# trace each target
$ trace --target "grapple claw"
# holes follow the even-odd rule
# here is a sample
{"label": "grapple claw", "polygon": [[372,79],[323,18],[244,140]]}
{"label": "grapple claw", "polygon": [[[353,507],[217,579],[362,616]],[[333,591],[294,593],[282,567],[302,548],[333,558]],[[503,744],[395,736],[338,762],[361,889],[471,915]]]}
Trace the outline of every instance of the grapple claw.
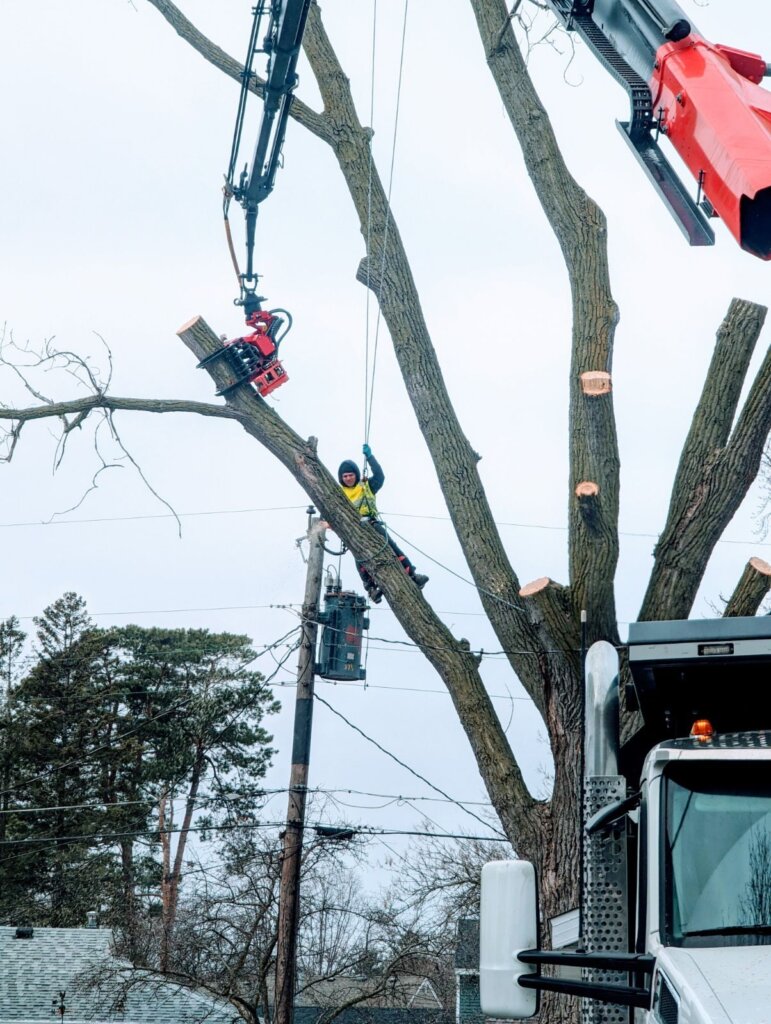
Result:
{"label": "grapple claw", "polygon": [[231,381],[217,391],[218,396],[228,395],[242,384],[251,383],[262,397],[269,394],[288,380],[288,375],[277,357],[278,343],[276,336],[283,322],[282,318],[267,311],[259,310],[251,314],[246,323],[256,329],[252,334],[231,340],[199,362],[198,367],[205,368],[224,358],[233,375]]}

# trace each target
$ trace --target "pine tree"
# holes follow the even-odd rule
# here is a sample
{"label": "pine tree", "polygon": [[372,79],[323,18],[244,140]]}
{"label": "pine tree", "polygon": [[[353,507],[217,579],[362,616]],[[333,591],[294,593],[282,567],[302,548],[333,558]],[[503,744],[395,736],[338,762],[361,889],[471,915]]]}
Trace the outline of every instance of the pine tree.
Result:
{"label": "pine tree", "polygon": [[121,673],[132,714],[146,723],[142,731],[143,793],[152,796],[156,809],[163,868],[160,890],[162,913],[160,964],[168,967],[171,939],[176,919],[184,860],[193,821],[196,827],[256,823],[263,777],[272,757],[271,738],[262,725],[263,717],[278,708],[260,674],[248,668],[256,656],[247,637],[212,633],[206,630],[165,630],[128,627],[111,635],[123,663]]}
{"label": "pine tree", "polygon": [[[18,681],[22,664],[22,654],[26,635],[19,627],[19,623],[17,617],[11,617],[0,624],[0,844],[5,841],[7,817],[12,795],[11,787],[14,765],[13,752],[11,748],[14,711],[14,688]],[[0,864],[3,857],[0,846]]]}
{"label": "pine tree", "polygon": [[68,592],[35,620],[37,632],[31,666],[19,680],[19,663],[24,637],[14,619],[0,627],[0,670],[7,681],[2,721],[9,725],[0,732],[0,763],[9,779],[3,786],[7,813],[0,815],[5,832],[0,850],[0,920],[58,926],[82,925],[89,910],[99,911],[102,922],[120,928],[130,952],[135,949],[144,915],[153,904],[162,907],[161,962],[167,962],[191,825],[217,839],[219,825],[256,823],[263,778],[273,752],[262,719],[278,707],[260,674],[250,667],[256,656],[247,637],[199,630],[122,629],[98,630],[89,619],[83,599]]}
{"label": "pine tree", "polygon": [[99,904],[101,884],[110,870],[110,855],[94,841],[82,842],[79,837],[96,835],[105,830],[105,812],[94,806],[98,800],[98,778],[93,758],[104,716],[102,706],[104,638],[92,625],[81,597],[68,592],[36,618],[37,638],[34,666],[15,688],[13,696],[14,721],[9,746],[13,759],[14,779],[10,788],[14,809],[7,816],[8,843],[3,852],[3,916],[57,926],[84,924],[87,912]]}

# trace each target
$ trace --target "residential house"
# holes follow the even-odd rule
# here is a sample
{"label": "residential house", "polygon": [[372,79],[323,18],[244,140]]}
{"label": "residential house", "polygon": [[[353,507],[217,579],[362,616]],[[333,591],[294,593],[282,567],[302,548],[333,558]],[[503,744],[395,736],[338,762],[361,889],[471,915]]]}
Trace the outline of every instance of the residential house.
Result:
{"label": "residential house", "polygon": [[457,940],[454,964],[456,984],[456,1024],[482,1024],[486,1019],[481,1010],[479,984],[479,918],[464,918],[459,920],[457,930]]}
{"label": "residential house", "polygon": [[[60,1024],[213,1024],[233,1024],[241,1019],[232,1005],[166,981],[150,980],[126,987],[129,967],[113,955],[111,930],[93,927],[79,928],[26,928],[0,927],[0,1024],[54,1024],[58,1018]],[[92,984],[97,970],[101,976],[99,986]],[[103,971],[112,961],[116,971]]]}

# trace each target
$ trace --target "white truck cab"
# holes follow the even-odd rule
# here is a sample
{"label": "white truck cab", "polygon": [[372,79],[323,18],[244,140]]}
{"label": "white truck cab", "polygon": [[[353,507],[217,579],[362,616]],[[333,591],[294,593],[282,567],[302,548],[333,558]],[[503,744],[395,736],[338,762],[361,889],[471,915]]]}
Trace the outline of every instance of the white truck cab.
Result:
{"label": "white truck cab", "polygon": [[[771,1024],[771,616],[715,620],[636,623],[630,627],[629,662],[644,728],[625,749],[618,744],[618,653],[608,643],[595,644],[587,654],[586,679],[583,882],[577,949],[573,952],[539,949],[535,872],[524,861],[496,862],[483,868],[481,921],[480,984],[482,1012],[497,1018],[520,1019],[535,1014],[541,989],[583,996],[585,1021],[651,1024]],[[540,973],[545,965],[582,969],[580,979]]]}

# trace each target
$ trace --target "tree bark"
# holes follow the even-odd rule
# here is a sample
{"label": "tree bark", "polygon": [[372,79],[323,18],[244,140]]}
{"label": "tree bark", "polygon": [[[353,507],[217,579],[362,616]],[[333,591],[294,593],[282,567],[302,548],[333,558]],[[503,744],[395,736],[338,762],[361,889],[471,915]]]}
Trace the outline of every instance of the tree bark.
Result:
{"label": "tree bark", "polygon": [[666,524],[654,552],[654,566],[639,616],[641,620],[687,618],[714,547],[741,504],[758,472],[771,424],[771,348],[767,351],[733,431],[731,431],[749,363],[765,319],[767,308],[745,300],[733,299],[717,335],[716,346],[697,408],[684,446],[674,482]]}
{"label": "tree bark", "polygon": [[764,598],[771,587],[771,564],[757,557],[752,557],[748,562],[736,587],[724,610],[723,617],[746,616],[752,616],[756,614]]}
{"label": "tree bark", "polygon": [[570,465],[569,488],[572,497],[579,481],[593,480],[598,486],[597,514],[589,524],[573,496],[570,505],[569,545],[572,616],[576,623],[582,608],[587,611],[588,642],[601,639],[618,642],[614,594],[614,579],[618,556],[619,458],[611,389],[587,392],[582,385],[587,374],[600,375],[609,381],[618,311],[610,286],[607,247],[607,230],[604,214],[570,175],[555,138],[549,118],[528,75],[504,0],[470,0],[487,62],[522,150],[526,167],[545,214],[561,248],[569,278],[573,313],[570,385],[569,456]]}

